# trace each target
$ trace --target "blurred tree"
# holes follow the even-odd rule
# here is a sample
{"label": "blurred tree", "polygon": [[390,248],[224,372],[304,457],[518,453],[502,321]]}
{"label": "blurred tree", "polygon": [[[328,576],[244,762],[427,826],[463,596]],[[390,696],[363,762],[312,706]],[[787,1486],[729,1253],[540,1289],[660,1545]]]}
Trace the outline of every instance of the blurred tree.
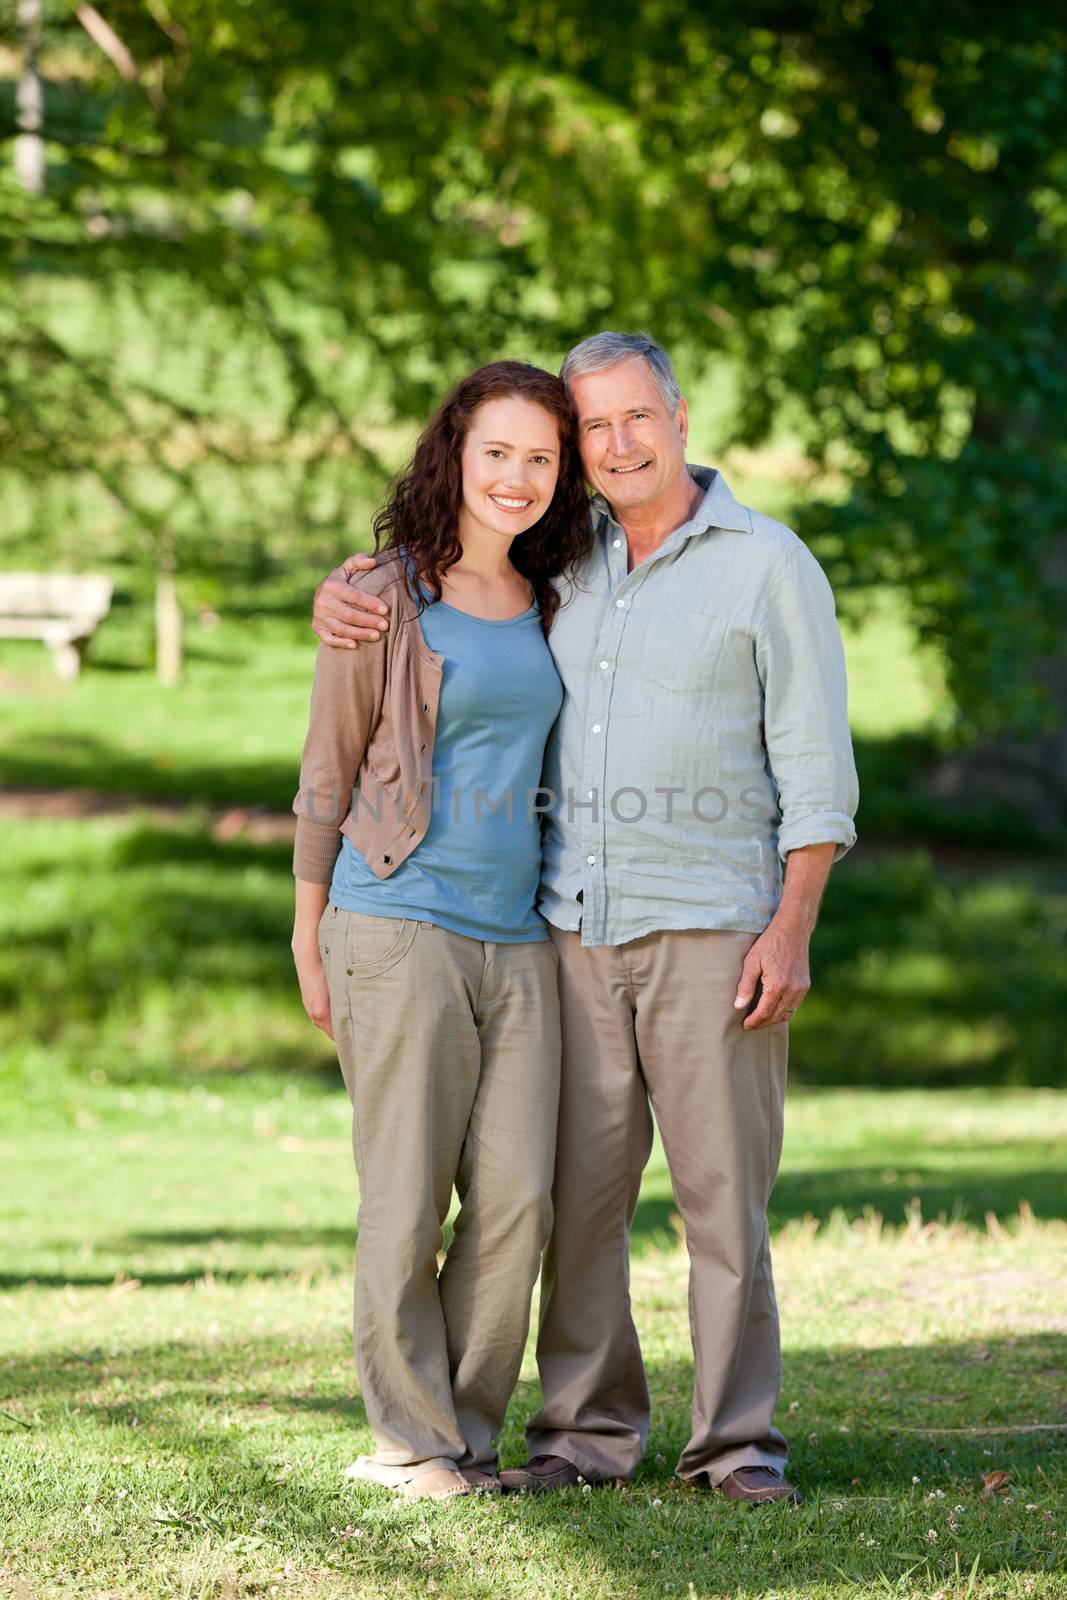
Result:
{"label": "blurred tree", "polygon": [[[502,350],[559,349],[596,327],[649,325],[694,368],[724,356],[742,373],[736,439],[756,445],[783,413],[803,441],[821,495],[804,528],[840,584],[902,584],[922,632],[945,647],[961,733],[979,741],[969,763],[942,771],[948,785],[992,760],[1010,798],[1048,826],[1067,815],[1067,673],[1058,635],[1065,588],[1065,292],[1067,41],[1057,9],[1042,1],[947,0],[932,11],[853,0],[756,0],[741,10],[720,0],[619,0],[609,8],[555,0],[420,0],[420,4],[297,7],[293,0],[115,0],[103,13],[43,0],[47,191],[35,197],[5,174],[0,195],[3,449],[8,462],[37,479],[39,512],[58,474],[87,476],[165,564],[204,561],[269,527],[341,527],[356,484],[380,469],[372,443],[387,416],[420,417],[447,377]],[[86,285],[100,321],[62,332],[62,285]],[[151,355],[139,364],[113,331],[136,303]],[[0,111],[12,137],[18,130],[13,92]]]}
{"label": "blurred tree", "polygon": [[961,737],[972,747],[941,762],[936,786],[964,801],[973,783],[1053,830],[1067,825],[1067,666],[1062,637],[1067,591],[1067,459],[1059,420],[1067,411],[1067,152],[1067,38],[1060,9],[1046,3],[879,6],[867,0],[755,0],[748,5],[631,2],[590,12],[561,39],[529,8],[527,37],[545,72],[517,68],[497,93],[502,114],[496,135],[532,273],[555,286],[564,340],[595,324],[646,323],[691,353],[721,350],[741,363],[738,439],[759,444],[782,413],[807,446],[823,492],[803,528],[841,585],[901,584],[923,636],[944,648]]}

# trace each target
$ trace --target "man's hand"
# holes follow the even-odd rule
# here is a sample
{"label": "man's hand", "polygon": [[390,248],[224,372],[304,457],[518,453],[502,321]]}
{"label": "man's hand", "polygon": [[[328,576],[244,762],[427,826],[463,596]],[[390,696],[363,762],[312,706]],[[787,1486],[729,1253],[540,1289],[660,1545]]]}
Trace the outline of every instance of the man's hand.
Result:
{"label": "man's hand", "polygon": [[810,987],[808,945],[816,923],[820,901],[837,846],[832,843],[817,843],[788,851],[781,899],[774,917],[746,954],[734,1003],[735,1009],[746,1010],[751,1004],[759,981],[763,992],[754,1011],[743,1019],[743,1027],[750,1030],[788,1021],[801,1004]]}
{"label": "man's hand", "polygon": [[745,959],[734,1003],[735,1009],[747,1009],[751,1004],[759,981],[763,985],[759,1003],[741,1025],[748,1031],[787,1021],[799,1007],[810,987],[808,952],[809,938],[805,931],[777,926],[774,919],[751,946]]}
{"label": "man's hand", "polygon": [[354,650],[360,642],[376,642],[389,627],[388,609],[384,602],[351,585],[348,580],[356,573],[372,570],[376,563],[373,555],[357,554],[350,557],[317,586],[314,599],[312,629],[324,644]]}

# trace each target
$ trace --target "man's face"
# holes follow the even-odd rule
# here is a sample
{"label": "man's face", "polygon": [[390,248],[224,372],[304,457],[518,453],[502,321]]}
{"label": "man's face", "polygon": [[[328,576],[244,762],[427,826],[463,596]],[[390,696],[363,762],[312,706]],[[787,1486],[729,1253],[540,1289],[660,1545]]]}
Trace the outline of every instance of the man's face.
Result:
{"label": "man's face", "polygon": [[568,386],[577,412],[581,455],[587,481],[620,513],[649,505],[672,494],[684,473],[688,424],[685,400],[673,416],[668,410],[656,386],[651,369],[643,356],[634,355],[603,371],[575,377]]}

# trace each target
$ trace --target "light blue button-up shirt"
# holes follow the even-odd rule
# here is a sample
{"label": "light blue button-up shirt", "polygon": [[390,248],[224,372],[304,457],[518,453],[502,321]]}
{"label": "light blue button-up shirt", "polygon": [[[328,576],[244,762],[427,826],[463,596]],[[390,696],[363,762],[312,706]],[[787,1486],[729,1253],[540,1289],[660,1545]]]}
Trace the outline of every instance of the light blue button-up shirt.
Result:
{"label": "light blue button-up shirt", "polygon": [[691,466],[690,474],[706,492],[694,515],[630,573],[625,536],[601,496],[593,500],[596,546],[575,580],[560,583],[563,601],[548,639],[566,694],[546,752],[541,803],[546,808],[540,910],[556,927],[581,930],[583,946],[616,945],[664,928],[763,931],[781,895],[782,862],[791,849],[833,841],[839,858],[854,842],[858,788],[848,725],[844,656],[829,583],[803,542],[785,525],[739,504],[718,472]]}

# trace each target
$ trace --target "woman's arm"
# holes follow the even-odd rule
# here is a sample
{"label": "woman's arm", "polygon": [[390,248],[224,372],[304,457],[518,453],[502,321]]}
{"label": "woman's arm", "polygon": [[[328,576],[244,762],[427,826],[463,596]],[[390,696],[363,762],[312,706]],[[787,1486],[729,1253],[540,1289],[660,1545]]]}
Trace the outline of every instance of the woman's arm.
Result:
{"label": "woman's arm", "polygon": [[327,902],[336,859],[342,844],[341,825],[351,808],[353,791],[369,741],[383,711],[386,673],[386,647],[384,641],[365,649],[358,668],[353,656],[321,646],[317,655],[308,726],[301,767],[300,786],[294,805],[298,823],[294,848],[295,911],[292,947],[303,1003],[311,1020],[333,1038],[327,984],[318,947],[317,928]]}
{"label": "woman's arm", "polygon": [[295,916],[291,946],[299,982],[302,1002],[311,1021],[333,1039],[328,987],[317,940],[318,926],[328,900],[328,885],[296,879]]}
{"label": "woman's arm", "polygon": [[382,714],[385,696],[386,664],[386,640],[365,647],[357,656],[320,645],[317,652],[307,734],[301,763],[300,786],[293,805],[297,826],[294,854],[294,877],[310,882],[329,885],[341,843],[341,824],[352,808],[354,787],[369,742]]}

